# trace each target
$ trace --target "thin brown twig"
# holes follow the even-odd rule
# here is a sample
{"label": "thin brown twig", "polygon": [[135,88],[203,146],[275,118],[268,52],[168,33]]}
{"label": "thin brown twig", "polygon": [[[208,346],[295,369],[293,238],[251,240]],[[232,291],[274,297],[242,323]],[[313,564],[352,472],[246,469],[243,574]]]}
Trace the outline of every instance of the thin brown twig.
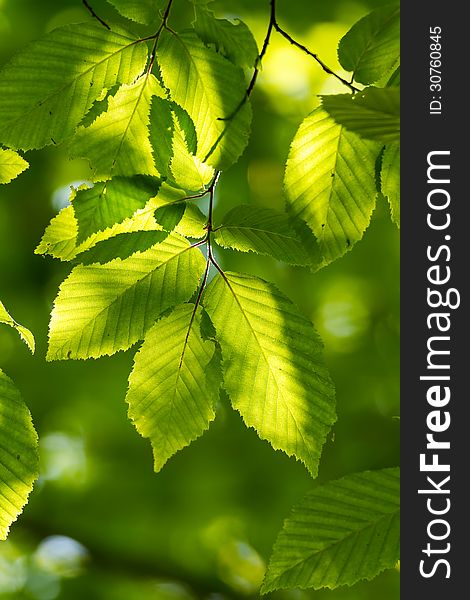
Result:
{"label": "thin brown twig", "polygon": [[90,13],[92,17],[96,19],[100,24],[106,28],[106,29],[111,30],[110,26],[101,18],[97,15],[93,8],[90,5],[87,0],[82,0],[83,4]]}

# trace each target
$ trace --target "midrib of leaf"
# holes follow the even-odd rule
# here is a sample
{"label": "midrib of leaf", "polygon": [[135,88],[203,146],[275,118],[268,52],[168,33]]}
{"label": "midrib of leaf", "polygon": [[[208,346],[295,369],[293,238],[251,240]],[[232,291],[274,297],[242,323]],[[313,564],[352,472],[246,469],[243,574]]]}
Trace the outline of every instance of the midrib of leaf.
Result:
{"label": "midrib of leaf", "polygon": [[[59,348],[63,348],[67,344],[78,338],[81,344],[82,338],[82,331],[92,323],[94,329],[98,317],[107,311],[114,305],[122,299],[122,294],[104,307],[104,308],[94,315],[92,319],[83,324],[81,331],[70,338],[67,338],[65,343]],[[124,293],[135,288],[136,285],[152,276],[155,271],[159,269],[165,264],[175,259],[179,260],[182,254],[187,251],[195,249],[191,246],[186,246],[181,252],[172,255],[166,260],[162,262],[154,269],[149,273],[147,273],[142,277],[134,282],[132,286],[126,289]],[[90,336],[87,348],[87,354],[89,354],[90,347],[92,342],[93,336]],[[115,327],[117,328],[119,323],[119,318],[117,318]],[[149,299],[149,294],[147,294],[146,303],[148,305]],[[146,305],[145,309],[145,313],[148,313],[147,307]],[[142,253],[138,252],[134,256]],[[120,261],[119,257],[116,261]],[[129,320],[129,328],[131,324]]]}
{"label": "midrib of leaf", "polygon": [[[69,86],[74,85],[83,77],[96,68],[130,47],[139,43],[141,43],[145,40],[139,39],[133,41],[116,51],[106,56],[106,58],[92,64],[89,68],[84,71],[81,71],[77,76],[67,80],[62,87],[54,91],[36,103],[30,106],[28,110],[15,119],[8,122],[12,124],[23,120],[39,106],[41,106],[47,101],[59,95]],[[90,92],[88,89],[87,98],[88,99]]]}
{"label": "midrib of leaf", "polygon": [[[362,61],[364,56],[370,48],[372,44],[373,40],[369,40],[368,44],[366,46],[357,60],[357,61],[358,66],[361,61]],[[379,26],[379,30],[381,28],[385,28],[388,24],[389,22],[395,18],[395,13],[392,13],[386,21]],[[352,80],[354,81],[357,69],[357,66],[356,68],[352,73]],[[376,36],[377,34],[377,30],[375,30],[373,35]]]}
{"label": "midrib of leaf", "polygon": [[[268,359],[248,318],[225,274],[222,270],[218,270],[227,285],[240,309],[247,323],[267,364],[275,382],[278,392],[278,397],[283,398],[281,391],[283,386],[280,386],[277,378],[269,360]],[[296,425],[296,429],[300,436],[306,448],[308,448],[308,445],[297,422],[295,415],[293,414],[289,405],[283,401],[283,403]],[[241,283],[240,286],[247,287],[242,284]],[[267,401],[265,397],[263,401]],[[311,454],[309,449],[309,451],[309,457]]]}
{"label": "midrib of leaf", "polygon": [[[286,574],[291,572],[299,566],[313,558],[317,555],[333,548],[336,553],[343,542],[356,536],[370,529],[374,530],[382,521],[384,522],[400,513],[400,507],[397,507],[396,509],[388,513],[379,515],[377,519],[367,522],[365,527],[354,530],[332,543],[326,545],[321,549],[314,551],[303,557],[282,572],[283,573],[276,578],[279,579]],[[350,556],[355,549],[355,545],[353,544],[347,561],[343,561],[342,570],[344,570],[348,564]],[[382,548],[387,538],[385,535],[381,543],[382,543]],[[343,571],[339,571],[336,578],[339,579]],[[323,575],[323,580],[328,573],[328,569]],[[363,554],[362,561],[367,557],[366,553]],[[330,564],[334,564],[333,559]]]}

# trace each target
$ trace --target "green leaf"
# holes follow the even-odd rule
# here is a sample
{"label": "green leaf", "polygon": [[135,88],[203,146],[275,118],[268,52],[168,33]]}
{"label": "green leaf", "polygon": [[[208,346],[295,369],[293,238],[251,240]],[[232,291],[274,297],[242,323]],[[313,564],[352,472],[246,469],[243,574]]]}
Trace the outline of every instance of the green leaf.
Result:
{"label": "green leaf", "polygon": [[120,233],[113,237],[99,242],[91,248],[87,249],[82,253],[78,254],[77,259],[82,265],[88,265],[97,263],[102,264],[109,262],[116,258],[124,260],[137,252],[143,252],[160,243],[169,236],[167,231],[141,231]]}
{"label": "green leaf", "polygon": [[212,11],[203,6],[195,6],[195,11],[196,19],[194,23],[194,28],[199,38],[209,47],[214,47],[216,51],[235,64],[241,67],[254,68],[258,55],[258,50],[256,42],[249,28],[240,19],[236,19],[236,22],[232,22],[226,19],[217,19]]}
{"label": "green leaf", "polygon": [[390,205],[392,221],[400,228],[400,143],[394,143],[386,146],[382,158],[381,181],[381,190],[383,195],[387,197]]}
{"label": "green leaf", "polygon": [[10,526],[18,517],[26,503],[38,474],[38,442],[29,411],[23,401],[19,392],[11,380],[0,370],[0,413],[1,417],[0,428],[0,540],[5,540],[8,534]]}
{"label": "green leaf", "polygon": [[341,585],[352,585],[362,579],[372,579],[384,569],[394,567],[399,559],[400,511],[399,482],[399,468],[381,470],[356,473],[318,487],[312,491],[294,508],[290,517],[286,520],[275,544],[261,592],[265,593],[282,588],[335,588]]}
{"label": "green leaf", "polygon": [[190,238],[200,239],[206,236],[207,232],[207,216],[200,210],[198,206],[192,203],[187,202],[184,214],[181,220],[175,228],[175,231],[180,234]]}
{"label": "green leaf", "polygon": [[0,184],[6,184],[14,179],[30,166],[17,152],[10,149],[0,149]]}
{"label": "green leaf", "polygon": [[322,96],[322,103],[323,107],[337,123],[366,139],[376,140],[385,143],[400,141],[400,89],[396,87],[382,88],[370,87],[354,95],[344,94]]}
{"label": "green leaf", "polygon": [[143,344],[136,356],[133,370],[129,379],[129,388],[126,400],[129,405],[129,415],[141,435],[151,440],[154,456],[154,468],[157,473],[172,455],[189,444],[207,430],[211,421],[215,418],[214,405],[217,400],[220,381],[214,385],[208,375],[210,363],[214,355],[215,343],[201,339],[200,326],[202,309],[192,304],[184,304],[175,308],[171,314],[162,318],[148,331]]}
{"label": "green leaf", "polygon": [[322,343],[311,324],[286,297],[272,285],[252,276],[227,272],[223,277],[219,275],[209,285],[203,297],[203,304],[216,329],[223,356],[224,386],[235,409],[239,411],[248,427],[254,427],[261,438],[268,440],[275,449],[279,449],[303,462],[315,478],[322,447],[335,418],[334,399],[334,388],[322,358]]}
{"label": "green leaf", "polygon": [[400,87],[400,77],[401,71],[399,66],[392,74],[389,79],[387,83],[386,87]]}
{"label": "green leaf", "polygon": [[398,60],[400,52],[400,8],[395,3],[376,9],[356,23],[339,42],[338,53],[339,60],[345,71],[352,71],[354,80],[366,85],[376,82],[392,68]]}
{"label": "green leaf", "polygon": [[21,338],[26,344],[33,354],[35,350],[35,340],[33,335],[31,331],[25,327],[17,323],[11,316],[6,309],[1,300],[0,302],[0,323],[8,325],[16,330],[19,334]]}
{"label": "green leaf", "polygon": [[321,258],[317,242],[305,223],[286,214],[275,210],[247,205],[239,205],[228,212],[222,220],[222,224],[215,232],[215,241],[221,246],[245,252],[255,252],[259,254],[271,256],[276,259],[293,265],[308,265],[321,263]]}
{"label": "green leaf", "polygon": [[157,80],[152,74],[145,74],[132,84],[122,86],[115,95],[109,98],[107,111],[103,113],[88,127],[79,127],[72,141],[70,150],[74,158],[87,158],[94,171],[94,180],[101,181],[116,176],[131,176],[137,174],[158,176],[159,174],[155,167],[148,131],[150,107],[152,96],[162,96],[164,92]]}
{"label": "green leaf", "polygon": [[72,134],[75,128],[105,88],[109,89],[118,82],[125,83],[133,81],[144,69],[147,56],[146,45],[137,43],[137,39],[127,34],[110,31],[96,23],[79,23],[58,28],[32,44],[13,58],[0,72],[0,142],[18,149],[26,150],[60,142]]}
{"label": "green leaf", "polygon": [[180,35],[174,35],[166,32],[161,37],[157,57],[165,85],[170,91],[173,100],[186,110],[193,122],[197,132],[198,144],[196,157],[217,169],[226,169],[239,158],[248,141],[251,118],[251,108],[247,101],[231,120],[222,120],[232,116],[244,97],[246,86],[242,70],[220,55],[205,46],[193,32],[186,32]]}
{"label": "green leaf", "polygon": [[89,189],[78,190],[73,198],[73,205],[78,224],[78,242],[83,241],[94,233],[105,229],[132,216],[139,209],[144,208],[150,198],[156,195],[161,184],[160,180],[146,176],[135,176],[131,178],[117,177],[103,183],[98,183]]}
{"label": "green leaf", "polygon": [[136,254],[124,260],[117,259],[104,265],[78,266],[74,268],[68,278],[62,283],[52,311],[49,333],[48,360],[96,358],[103,355],[110,355],[120,350],[125,350],[144,337],[145,333],[162,312],[174,305],[188,300],[195,290],[204,269],[205,261],[199,249],[190,247],[188,242],[176,234],[171,234],[162,242],[144,252]]}
{"label": "green leaf", "polygon": [[292,214],[307,222],[317,239],[324,259],[322,265],[327,265],[350,249],[362,236],[369,223],[376,200],[375,161],[381,146],[375,142],[366,141],[339,125],[322,109],[316,109],[304,120],[294,138],[290,151],[285,174],[285,188],[288,206]]}
{"label": "green leaf", "polygon": [[112,4],[121,15],[129,19],[142,24],[149,24],[155,21],[159,15],[159,11],[163,8],[165,4],[164,0],[108,0],[109,3]]}
{"label": "green leaf", "polygon": [[155,217],[156,221],[165,231],[170,232],[174,230],[178,225],[183,217],[186,207],[186,203],[180,203],[176,204],[172,204],[160,207],[156,209],[155,213]]}

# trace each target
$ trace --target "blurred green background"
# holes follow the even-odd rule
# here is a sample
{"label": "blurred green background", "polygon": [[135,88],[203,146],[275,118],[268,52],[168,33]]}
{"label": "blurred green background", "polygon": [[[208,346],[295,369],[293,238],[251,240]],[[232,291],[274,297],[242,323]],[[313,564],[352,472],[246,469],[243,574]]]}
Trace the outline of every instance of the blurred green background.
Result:
{"label": "blurred green background", "polygon": [[[68,160],[61,147],[28,153],[31,168],[10,185],[0,187],[0,297],[18,321],[33,329],[37,340],[37,355],[31,356],[9,328],[0,328],[0,366],[15,380],[31,410],[40,438],[41,474],[23,514],[13,526],[8,541],[0,544],[0,597],[8,599],[170,600],[255,598],[274,539],[293,504],[315,485],[302,465],[259,440],[253,430],[246,429],[226,398],[222,396],[216,420],[204,436],[171,459],[159,475],[153,473],[150,443],[139,436],[126,416],[125,393],[134,350],[96,361],[45,363],[48,317],[59,284],[71,267],[34,254],[34,249],[72,182],[86,179],[90,170],[84,162]],[[360,470],[396,466],[399,456],[399,234],[389,217],[388,208],[381,199],[364,239],[344,257],[317,274],[248,255],[225,252],[218,255],[224,267],[254,273],[277,284],[310,316],[325,342],[325,357],[337,387],[338,421],[323,452],[318,483]],[[282,176],[289,145],[300,122],[318,103],[317,94],[344,91],[309,58],[274,35],[253,97],[254,120],[251,144],[240,161],[221,178],[216,199],[216,222],[229,208],[241,202],[283,208]],[[335,51],[340,38],[357,19],[382,2],[377,0],[278,0],[278,18],[283,27],[340,73]],[[90,18],[80,0],[0,0],[0,64],[31,40],[57,26]],[[399,573],[388,570],[372,582],[335,590],[279,592],[268,596],[274,600],[398,600]],[[218,0],[213,5],[219,16],[240,16],[249,24],[261,46],[268,20],[269,0]],[[191,21],[191,6],[187,0],[175,0],[171,22],[177,28]],[[92,6],[104,19],[119,21],[114,10],[102,0],[93,0]]]}

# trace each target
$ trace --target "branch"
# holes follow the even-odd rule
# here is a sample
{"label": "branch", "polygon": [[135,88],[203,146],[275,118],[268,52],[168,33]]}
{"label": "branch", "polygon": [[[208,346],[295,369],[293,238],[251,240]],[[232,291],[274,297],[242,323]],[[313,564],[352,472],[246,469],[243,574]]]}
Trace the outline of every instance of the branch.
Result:
{"label": "branch", "polygon": [[102,25],[103,25],[106,29],[111,30],[110,26],[102,19],[98,16],[90,5],[87,0],[82,0],[83,4],[90,13],[92,17],[96,19]]}
{"label": "branch", "polygon": [[147,69],[148,74],[152,69],[155,59],[156,50],[161,32],[165,29],[168,28],[167,23],[169,16],[173,0],[169,0],[162,16],[162,21],[157,32],[151,37],[155,39],[150,56],[149,61],[149,65]]}

